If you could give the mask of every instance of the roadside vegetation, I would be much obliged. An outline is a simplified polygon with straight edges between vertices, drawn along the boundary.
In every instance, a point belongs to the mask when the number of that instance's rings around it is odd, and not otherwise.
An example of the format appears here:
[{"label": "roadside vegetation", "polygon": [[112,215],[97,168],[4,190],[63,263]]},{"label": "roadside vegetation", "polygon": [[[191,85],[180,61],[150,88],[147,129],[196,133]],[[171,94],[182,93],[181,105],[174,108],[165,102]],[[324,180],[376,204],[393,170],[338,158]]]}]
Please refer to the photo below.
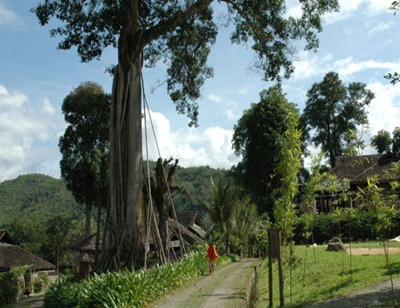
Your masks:
[{"label": "roadside vegetation", "polygon": [[[342,265],[342,252],[326,251],[326,246],[310,247],[296,245],[294,249],[294,253],[292,273],[292,300],[290,303],[290,291],[288,287],[284,288],[285,302],[285,307],[298,307],[330,298],[350,294],[355,291],[366,288],[377,283],[388,280],[390,276],[386,266],[384,255],[352,256],[352,268],[350,271],[350,260],[347,253],[344,259],[344,271]],[[269,304],[268,289],[268,260],[264,260],[258,271],[258,302],[257,307],[267,307]],[[274,282],[273,286],[274,292],[274,307],[279,307],[279,290],[277,266],[277,262],[274,262]],[[400,254],[390,254],[393,277],[400,277]],[[381,242],[375,241],[371,241],[367,243],[362,242],[352,243],[353,247],[372,248],[383,248]],[[306,257],[306,249],[315,251],[315,259],[312,253],[309,253],[309,257]],[[395,247],[400,248],[400,243],[390,243],[389,247]],[[285,273],[285,286],[289,284],[289,275]],[[306,258],[307,271],[305,276],[303,266]]]},{"label": "roadside vegetation", "polygon": [[[90,278],[78,282],[73,275],[63,277],[54,284],[46,294],[44,304],[44,308],[61,307],[142,307],[160,297],[178,288],[187,282],[201,275],[208,274],[208,263],[205,257],[204,250],[189,253],[186,257],[180,259],[165,266],[156,266],[147,270],[142,269],[132,271],[127,269],[122,271],[114,272],[107,272],[100,274],[95,274]],[[217,267],[232,261],[232,259],[228,256],[217,258]]]}]

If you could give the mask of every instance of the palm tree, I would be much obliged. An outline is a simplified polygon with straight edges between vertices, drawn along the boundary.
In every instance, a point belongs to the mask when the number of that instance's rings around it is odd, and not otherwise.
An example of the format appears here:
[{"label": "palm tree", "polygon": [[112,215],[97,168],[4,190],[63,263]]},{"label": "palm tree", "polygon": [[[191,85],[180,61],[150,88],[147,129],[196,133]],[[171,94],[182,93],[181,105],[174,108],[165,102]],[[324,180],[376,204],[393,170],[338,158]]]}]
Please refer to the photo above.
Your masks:
[{"label": "palm tree", "polygon": [[220,177],[215,185],[212,181],[212,200],[210,203],[206,203],[206,206],[210,214],[211,219],[215,224],[215,228],[220,234],[225,244],[225,248],[228,253],[230,252],[230,236],[232,229],[232,222],[233,214],[238,203],[238,195],[236,187],[232,186],[228,183],[221,177]]}]

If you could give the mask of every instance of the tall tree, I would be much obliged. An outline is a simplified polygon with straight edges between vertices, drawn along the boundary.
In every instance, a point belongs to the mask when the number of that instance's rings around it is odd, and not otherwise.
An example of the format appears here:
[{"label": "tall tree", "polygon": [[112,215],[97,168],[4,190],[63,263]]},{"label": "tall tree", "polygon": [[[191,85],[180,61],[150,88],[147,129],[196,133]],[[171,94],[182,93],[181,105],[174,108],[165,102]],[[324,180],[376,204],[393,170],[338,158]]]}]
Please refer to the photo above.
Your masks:
[{"label": "tall tree", "polygon": [[378,152],[379,153],[386,153],[390,152],[391,144],[392,144],[392,140],[389,132],[385,130],[380,130],[376,135],[371,138],[371,144]]},{"label": "tall tree", "polygon": [[72,91],[64,100],[62,109],[66,122],[69,123],[64,134],[60,139],[59,144],[60,150],[62,154],[62,159],[60,163],[61,171],[61,175],[66,181],[67,187],[73,194],[78,203],[86,204],[86,219],[85,236],[89,237],[90,231],[91,208],[94,203],[100,207],[104,206],[105,198],[103,193],[107,188],[108,179],[107,176],[109,144],[109,125],[110,103],[110,96],[104,93],[103,89],[97,84],[90,82],[85,82]]},{"label": "tall tree", "polygon": [[269,212],[271,219],[274,200],[272,193],[279,185],[279,181],[278,177],[274,177],[275,170],[280,160],[281,146],[280,141],[284,133],[288,128],[287,118],[289,110],[298,114],[298,112],[293,104],[289,103],[285,97],[280,86],[274,86],[260,93],[260,102],[256,104],[252,104],[250,109],[245,110],[242,116],[234,127],[234,132],[232,140],[233,147],[235,154],[242,156],[242,161],[236,166],[232,167],[233,175],[240,185],[244,188],[246,193],[250,194],[257,205],[260,212]]},{"label": "tall tree", "polygon": [[[328,153],[331,168],[335,166],[336,157],[343,155],[347,143],[351,142],[352,138],[352,132],[356,131],[358,125],[368,124],[367,112],[365,108],[374,97],[374,93],[367,89],[365,84],[357,82],[351,83],[346,87],[340,79],[338,74],[334,72],[328,72],[321,82],[313,84],[307,95],[306,106],[302,115],[302,119],[303,131],[306,137],[306,141],[312,142],[315,146],[321,146],[323,151]],[[313,136],[308,135],[313,130]]]},{"label": "tall tree", "polygon": [[71,219],[66,218],[58,216],[50,220],[46,229],[46,236],[45,243],[43,243],[43,249],[48,251],[48,255],[52,258],[49,260],[56,264],[56,269],[58,274],[61,259],[71,244],[72,236],[72,231],[75,227],[72,223]]},{"label": "tall tree", "polygon": [[400,155],[400,128],[398,127],[397,127],[393,130],[392,135],[392,152],[397,155]]},{"label": "tall tree", "polygon": [[152,67],[159,59],[164,59],[168,66],[167,89],[179,113],[188,113],[192,126],[197,124],[198,107],[195,101],[200,95],[200,89],[206,78],[212,77],[212,70],[206,64],[211,45],[215,42],[217,28],[214,22],[212,5],[225,5],[227,9],[227,17],[235,26],[231,39],[233,43],[252,42],[252,48],[257,54],[259,60],[257,64],[265,73],[265,79],[278,78],[282,70],[286,78],[293,70],[292,59],[295,52],[292,44],[295,40],[304,39],[308,50],[318,48],[316,32],[322,31],[320,14],[338,9],[338,0],[298,0],[303,14],[298,18],[286,15],[286,1],[242,0],[238,1],[224,0],[218,2],[211,0],[168,0],[154,1],[122,0],[118,1],[104,0],[45,0],[33,9],[43,26],[47,24],[52,16],[63,22],[50,34],[64,36],[59,46],[62,50],[76,46],[81,59],[85,62],[101,56],[102,50],[108,46],[116,46],[118,50],[118,64],[115,70],[112,94],[110,165],[110,204],[105,232],[103,268],[108,269],[123,267],[142,266],[144,262],[144,239],[142,189],[142,157],[141,120],[142,70],[143,63]]}]

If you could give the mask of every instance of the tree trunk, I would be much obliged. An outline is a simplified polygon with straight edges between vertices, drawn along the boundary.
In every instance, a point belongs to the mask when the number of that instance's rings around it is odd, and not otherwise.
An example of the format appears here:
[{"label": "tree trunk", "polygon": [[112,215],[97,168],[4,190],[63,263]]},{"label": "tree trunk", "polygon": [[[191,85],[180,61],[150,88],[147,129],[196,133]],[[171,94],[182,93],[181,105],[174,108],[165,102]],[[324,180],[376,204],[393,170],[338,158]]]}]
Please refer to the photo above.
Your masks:
[{"label": "tree trunk", "polygon": [[154,201],[159,215],[159,226],[158,226],[162,244],[165,256],[168,256],[169,252],[170,245],[170,241],[168,233],[168,221],[169,217],[174,218],[172,214],[170,195],[172,177],[175,173],[178,162],[178,160],[176,160],[174,165],[170,168],[168,172],[168,176],[165,174],[167,166],[171,162],[172,158],[168,160],[162,160],[162,158],[159,158],[156,166],[155,173],[155,179],[154,188],[152,189]]},{"label": "tree trunk", "polygon": [[85,213],[86,217],[85,228],[85,238],[88,238],[90,236],[91,218],[91,204],[92,203],[88,202],[86,204],[86,209]]},{"label": "tree trunk", "polygon": [[141,64],[140,34],[138,30],[138,1],[125,1],[125,21],[118,44],[119,62],[115,72],[112,93],[112,101],[110,127],[110,201],[108,206],[103,249],[102,270],[115,270],[123,268],[139,268],[144,265],[145,245],[144,247],[145,233],[143,223],[142,176],[142,135],[141,112]]}]

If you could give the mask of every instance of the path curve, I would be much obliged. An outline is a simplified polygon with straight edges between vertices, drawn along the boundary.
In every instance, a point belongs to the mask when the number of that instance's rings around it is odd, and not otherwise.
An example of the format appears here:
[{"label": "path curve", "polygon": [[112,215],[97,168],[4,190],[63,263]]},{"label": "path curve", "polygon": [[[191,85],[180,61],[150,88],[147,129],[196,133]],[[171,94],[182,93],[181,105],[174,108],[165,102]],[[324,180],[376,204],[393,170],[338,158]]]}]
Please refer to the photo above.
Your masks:
[{"label": "path curve", "polygon": [[[400,297],[400,279],[393,279],[394,292],[392,291],[391,282],[390,280],[375,285],[357,292],[351,294],[346,296],[337,297],[317,303],[305,306],[303,307],[322,308],[355,308],[376,307],[384,303]],[[391,307],[389,306],[383,306],[386,307]]]},{"label": "path curve", "polygon": [[154,308],[173,308],[177,307],[184,308],[216,307],[221,308],[225,307],[229,308],[240,307],[244,307],[246,300],[246,291],[249,279],[254,272],[254,267],[258,265],[258,259],[244,259],[238,262],[234,262],[215,271],[214,277],[209,275],[201,278],[191,285],[177,290],[158,301],[149,307]]}]

